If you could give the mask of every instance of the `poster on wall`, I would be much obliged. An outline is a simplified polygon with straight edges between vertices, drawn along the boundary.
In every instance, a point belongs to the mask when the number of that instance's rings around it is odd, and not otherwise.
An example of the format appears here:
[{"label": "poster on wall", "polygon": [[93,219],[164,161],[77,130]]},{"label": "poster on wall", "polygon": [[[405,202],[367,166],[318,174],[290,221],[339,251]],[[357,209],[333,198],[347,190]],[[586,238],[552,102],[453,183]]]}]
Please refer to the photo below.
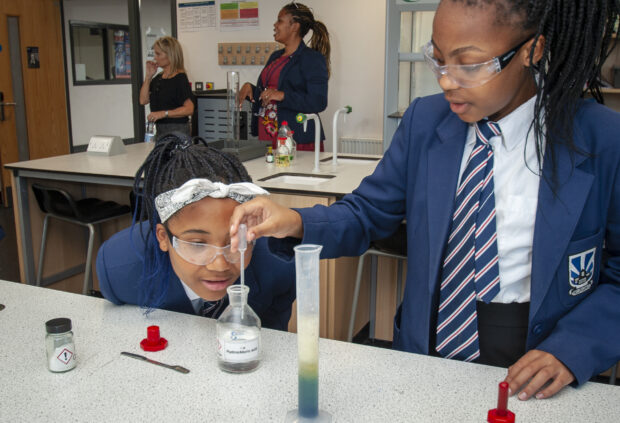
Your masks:
[{"label": "poster on wall", "polygon": [[217,19],[217,10],[215,0],[211,0],[209,1],[186,1],[178,3],[177,11],[178,32],[194,32],[216,27]]},{"label": "poster on wall", "polygon": [[130,52],[129,31],[117,30],[114,33],[114,53],[115,57],[114,68],[114,74],[116,79],[127,79],[131,77],[131,65]]},{"label": "poster on wall", "polygon": [[146,56],[147,60],[154,60],[154,53],[153,46],[155,42],[158,38],[158,34],[152,32],[150,26],[145,33],[145,38]]},{"label": "poster on wall", "polygon": [[223,1],[220,4],[220,31],[227,31],[251,29],[259,29],[258,1],[246,1],[236,0],[234,1]]}]

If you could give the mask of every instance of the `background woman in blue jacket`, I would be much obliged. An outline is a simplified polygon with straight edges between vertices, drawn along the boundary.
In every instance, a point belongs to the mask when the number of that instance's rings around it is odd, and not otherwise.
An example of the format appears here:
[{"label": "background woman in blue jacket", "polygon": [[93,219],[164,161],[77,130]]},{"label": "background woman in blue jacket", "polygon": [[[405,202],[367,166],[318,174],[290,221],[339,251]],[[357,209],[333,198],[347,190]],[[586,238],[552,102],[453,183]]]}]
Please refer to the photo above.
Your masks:
[{"label": "background woman in blue jacket", "polygon": [[[135,304],[147,308],[157,308],[217,318],[228,304],[226,288],[239,281],[241,269],[239,252],[231,253],[229,246],[228,222],[233,210],[239,203],[267,192],[254,185],[242,164],[234,157],[208,147],[197,139],[193,143],[189,138],[168,134],[156,145],[136,175],[134,191],[139,194],[137,223],[115,235],[105,242],[98,252],[96,267],[102,295],[115,304]],[[266,246],[266,240],[260,240],[254,244],[249,242],[245,257],[245,283],[250,288],[248,303],[259,316],[264,327],[286,330],[291,313],[291,305],[295,298],[295,264],[283,261],[270,254]]]},{"label": "background woman in blue jacket", "polygon": [[[293,131],[298,150],[314,150],[315,128],[314,121],[309,121],[306,133],[302,125],[297,123],[295,119],[297,113],[319,113],[327,108],[330,53],[329,35],[325,25],[315,19],[311,10],[301,3],[292,2],[282,8],[274,25],[274,41],[284,44],[285,48],[274,52],[270,57],[255,86],[247,82],[241,88],[239,98],[242,103],[247,97],[252,103],[252,120],[251,124],[252,134],[265,141],[271,141],[275,149],[278,127],[284,120]],[[311,29],[312,37],[310,41],[310,49],[302,40]],[[323,151],[324,132],[321,127],[321,151]]]}]

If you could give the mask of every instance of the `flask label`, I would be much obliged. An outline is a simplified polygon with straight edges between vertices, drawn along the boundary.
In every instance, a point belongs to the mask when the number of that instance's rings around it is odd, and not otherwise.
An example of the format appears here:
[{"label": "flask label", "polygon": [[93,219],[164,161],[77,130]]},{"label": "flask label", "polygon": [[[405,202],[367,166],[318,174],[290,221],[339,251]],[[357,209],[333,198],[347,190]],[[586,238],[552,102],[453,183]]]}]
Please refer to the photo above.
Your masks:
[{"label": "flask label", "polygon": [[[237,340],[232,342],[222,339],[218,339],[218,354],[221,360],[228,362],[240,363],[258,360],[259,356],[259,339],[257,338],[247,340]],[[230,334],[234,337],[234,331]]]},{"label": "flask label", "polygon": [[53,353],[49,358],[49,370],[56,372],[60,372],[72,369],[76,366],[76,362],[74,350],[74,345],[70,343],[61,346],[55,349]]}]

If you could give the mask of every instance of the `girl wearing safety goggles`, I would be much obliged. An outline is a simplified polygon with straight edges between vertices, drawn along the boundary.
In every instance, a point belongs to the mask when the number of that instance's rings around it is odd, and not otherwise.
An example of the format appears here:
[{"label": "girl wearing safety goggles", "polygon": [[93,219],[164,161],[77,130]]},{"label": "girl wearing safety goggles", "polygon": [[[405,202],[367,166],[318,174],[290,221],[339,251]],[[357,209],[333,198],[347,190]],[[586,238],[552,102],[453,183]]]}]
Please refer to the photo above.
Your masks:
[{"label": "girl wearing safety goggles", "polygon": [[[161,308],[217,318],[227,305],[226,287],[238,282],[240,274],[240,253],[230,251],[229,220],[235,206],[259,195],[268,195],[266,191],[253,184],[244,167],[236,158],[209,147],[200,139],[191,140],[171,134],[156,145],[136,175],[134,190],[138,199],[133,226],[118,233],[103,244],[97,256],[97,271],[103,296],[117,304],[137,304],[150,309]],[[294,264],[279,260],[267,251],[266,240],[248,244],[245,254],[245,282],[250,288],[248,303],[256,311],[265,327],[286,330],[295,294]]]},{"label": "girl wearing safety goggles", "polygon": [[[444,93],[415,99],[404,114],[387,151],[373,174],[365,178],[357,189],[329,207],[289,210],[261,197],[237,207],[233,215],[231,231],[235,248],[238,223],[248,222],[248,239],[264,236],[297,237],[302,243],[323,244],[321,258],[361,255],[372,241],[389,236],[407,219],[408,271],[404,299],[395,316],[393,347],[401,350],[505,367],[510,390],[522,400],[551,397],[569,384],[580,385],[620,360],[620,198],[620,115],[601,105],[601,78],[603,65],[616,38],[620,2],[612,0],[441,0],[434,18],[431,40],[423,52]],[[269,244],[282,255],[292,253],[289,240]],[[259,216],[269,216],[263,221],[250,220]]]}]

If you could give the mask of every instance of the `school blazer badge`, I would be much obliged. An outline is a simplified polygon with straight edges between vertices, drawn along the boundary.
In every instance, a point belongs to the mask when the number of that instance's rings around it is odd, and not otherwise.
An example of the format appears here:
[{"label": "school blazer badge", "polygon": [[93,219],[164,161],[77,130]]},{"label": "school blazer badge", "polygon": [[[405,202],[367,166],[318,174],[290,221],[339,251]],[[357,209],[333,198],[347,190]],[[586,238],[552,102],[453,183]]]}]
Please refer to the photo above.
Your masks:
[{"label": "school blazer badge", "polygon": [[595,257],[596,247],[589,250],[573,255],[569,256],[569,281],[570,287],[569,294],[573,296],[577,296],[590,289],[593,283]]}]

